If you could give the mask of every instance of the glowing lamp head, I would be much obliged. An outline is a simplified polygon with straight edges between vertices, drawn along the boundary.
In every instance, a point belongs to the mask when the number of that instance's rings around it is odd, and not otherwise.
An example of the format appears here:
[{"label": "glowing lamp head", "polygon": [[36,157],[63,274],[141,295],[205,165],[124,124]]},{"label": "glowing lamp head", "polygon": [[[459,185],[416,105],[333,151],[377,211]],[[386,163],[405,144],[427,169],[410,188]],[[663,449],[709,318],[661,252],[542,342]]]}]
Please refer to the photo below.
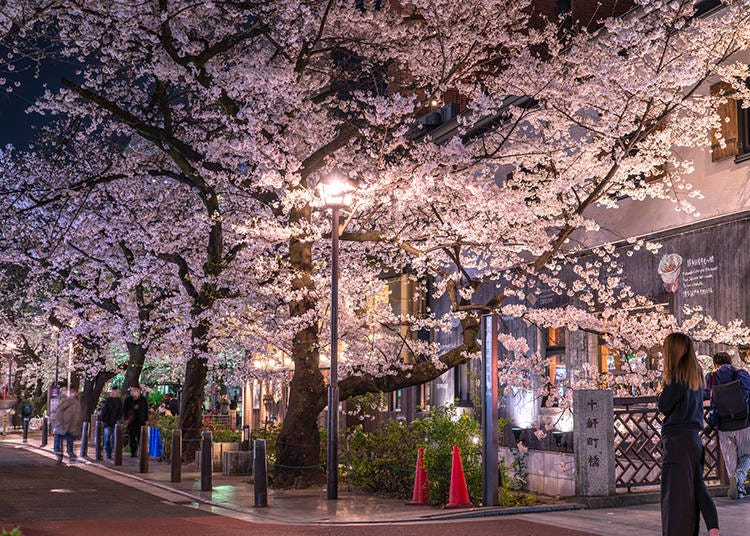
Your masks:
[{"label": "glowing lamp head", "polygon": [[334,171],[322,179],[318,184],[318,189],[325,206],[329,208],[345,208],[351,206],[353,195],[356,189],[354,184],[349,177],[339,171]]}]

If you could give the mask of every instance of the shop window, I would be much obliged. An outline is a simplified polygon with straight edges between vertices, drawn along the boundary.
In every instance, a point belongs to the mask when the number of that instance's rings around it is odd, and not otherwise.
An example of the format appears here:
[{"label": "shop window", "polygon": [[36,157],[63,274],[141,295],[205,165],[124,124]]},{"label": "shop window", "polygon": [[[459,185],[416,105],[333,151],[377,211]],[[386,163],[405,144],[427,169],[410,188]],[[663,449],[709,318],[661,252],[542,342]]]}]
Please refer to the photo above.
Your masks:
[{"label": "shop window", "polygon": [[622,370],[622,364],[621,355],[619,352],[608,347],[603,337],[599,337],[599,373],[618,372]]},{"label": "shop window", "polygon": [[566,332],[565,328],[557,328],[551,327],[546,330],[544,339],[546,346],[545,355],[548,361],[547,374],[548,378],[546,386],[547,394],[541,397],[541,407],[557,407],[559,404],[551,402],[550,397],[554,391],[557,396],[564,396],[564,383],[568,378],[568,374],[566,354]]},{"label": "shop window", "polygon": [[565,328],[555,328],[551,327],[547,329],[547,346],[548,350],[552,348],[556,348],[565,347]]},{"label": "shop window", "polygon": [[545,354],[548,360],[548,377],[551,384],[559,383],[567,379],[567,374],[565,344],[565,328],[559,328],[551,327],[546,329],[546,336],[545,340],[546,346],[546,350]]},{"label": "shop window", "polygon": [[395,390],[391,394],[391,411],[398,411],[402,409],[402,389]]},{"label": "shop window", "polygon": [[549,380],[553,385],[564,382],[567,378],[567,371],[565,355],[563,354],[557,354],[559,355],[549,356]]}]

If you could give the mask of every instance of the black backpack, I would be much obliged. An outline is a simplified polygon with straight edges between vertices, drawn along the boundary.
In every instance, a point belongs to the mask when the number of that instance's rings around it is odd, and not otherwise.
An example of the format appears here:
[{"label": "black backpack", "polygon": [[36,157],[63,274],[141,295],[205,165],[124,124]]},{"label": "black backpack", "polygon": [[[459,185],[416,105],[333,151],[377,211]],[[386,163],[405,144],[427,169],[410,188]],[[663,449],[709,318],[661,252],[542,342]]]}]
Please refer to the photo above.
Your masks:
[{"label": "black backpack", "polygon": [[732,380],[722,384],[714,384],[715,376],[713,372],[711,376],[710,396],[713,410],[713,420],[715,420],[716,426],[720,431],[733,431],[742,429],[748,427],[750,423],[749,419],[748,402],[743,389],[737,377],[738,373],[737,369],[733,369]]}]

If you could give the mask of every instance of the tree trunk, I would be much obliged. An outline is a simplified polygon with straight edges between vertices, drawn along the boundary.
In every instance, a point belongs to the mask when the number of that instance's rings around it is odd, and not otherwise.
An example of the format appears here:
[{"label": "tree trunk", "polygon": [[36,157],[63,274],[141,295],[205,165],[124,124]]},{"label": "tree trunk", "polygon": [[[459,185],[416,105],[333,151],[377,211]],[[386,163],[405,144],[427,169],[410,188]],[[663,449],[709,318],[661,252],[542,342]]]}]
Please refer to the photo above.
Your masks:
[{"label": "tree trunk", "polygon": [[139,381],[145,360],[146,354],[146,350],[142,344],[134,342],[126,342],[129,356],[128,365],[125,373],[125,377],[122,388],[122,392],[126,392],[130,386],[139,384]]},{"label": "tree trunk", "polygon": [[[292,485],[304,486],[320,480],[320,438],[317,423],[318,415],[325,406],[325,384],[319,368],[319,346],[317,324],[296,333],[292,342],[292,353],[295,369],[290,386],[290,397],[288,409],[276,445],[277,466],[274,471],[276,486],[287,487]],[[295,318],[303,317],[316,307],[313,277],[312,250],[310,243],[292,239],[290,243],[290,262],[298,274],[292,282],[292,289],[305,291],[301,300],[290,303],[290,317]],[[310,220],[309,206],[292,211],[290,218],[292,224]]]},{"label": "tree trunk", "polygon": [[[325,406],[325,384],[319,368],[317,351],[311,352],[307,349],[314,348],[313,343],[317,341],[317,328],[309,328],[298,333],[294,340],[295,362],[295,371],[290,386],[290,396],[288,409],[276,445],[277,466],[275,470],[275,484],[281,487],[306,486],[320,481],[322,474],[320,468],[320,437],[317,421],[318,416]],[[315,353],[314,357],[296,356],[306,353]]]},{"label": "tree trunk", "polygon": [[115,374],[106,370],[98,373],[94,379],[85,378],[83,392],[81,396],[84,420],[89,420],[96,406],[105,385]]},{"label": "tree trunk", "polygon": [[185,377],[182,392],[180,414],[180,426],[183,438],[186,442],[183,446],[183,461],[190,461],[194,459],[202,427],[203,409],[206,381],[208,368],[206,359],[207,345],[206,337],[209,327],[208,321],[204,320],[191,330],[191,334],[193,349],[193,354],[186,364]]}]

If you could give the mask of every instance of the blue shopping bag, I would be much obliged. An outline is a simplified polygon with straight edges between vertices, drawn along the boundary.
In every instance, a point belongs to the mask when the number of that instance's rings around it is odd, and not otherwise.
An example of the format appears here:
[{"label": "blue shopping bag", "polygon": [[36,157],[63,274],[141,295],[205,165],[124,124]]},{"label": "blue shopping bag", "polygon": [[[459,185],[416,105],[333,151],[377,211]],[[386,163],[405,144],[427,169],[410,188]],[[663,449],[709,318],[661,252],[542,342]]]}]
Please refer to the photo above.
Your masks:
[{"label": "blue shopping bag", "polygon": [[156,427],[149,427],[149,457],[160,458],[163,454],[163,447],[160,428]]}]

